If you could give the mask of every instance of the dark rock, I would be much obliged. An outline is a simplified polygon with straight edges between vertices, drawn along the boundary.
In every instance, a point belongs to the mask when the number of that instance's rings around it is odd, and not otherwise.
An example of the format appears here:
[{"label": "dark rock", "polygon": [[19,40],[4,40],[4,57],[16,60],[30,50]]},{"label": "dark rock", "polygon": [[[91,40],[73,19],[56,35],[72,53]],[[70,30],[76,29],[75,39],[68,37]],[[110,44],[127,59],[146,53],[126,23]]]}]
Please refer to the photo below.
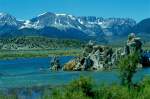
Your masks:
[{"label": "dark rock", "polygon": [[51,61],[51,65],[50,70],[56,70],[56,71],[61,69],[60,63],[58,57],[54,56]]}]

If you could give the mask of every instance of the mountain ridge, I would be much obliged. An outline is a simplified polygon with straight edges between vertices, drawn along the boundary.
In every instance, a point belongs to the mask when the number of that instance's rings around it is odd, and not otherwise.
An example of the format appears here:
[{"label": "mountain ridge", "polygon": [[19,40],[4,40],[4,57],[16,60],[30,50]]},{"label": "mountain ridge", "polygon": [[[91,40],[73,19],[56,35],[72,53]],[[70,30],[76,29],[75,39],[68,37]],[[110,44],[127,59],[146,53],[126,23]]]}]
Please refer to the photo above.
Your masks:
[{"label": "mountain ridge", "polygon": [[138,25],[135,20],[134,20],[130,18],[106,18],[91,16],[74,16],[70,14],[58,14],[50,12],[46,12],[28,20],[19,21],[14,17],[8,14],[4,13],[0,13],[0,37],[5,37],[5,35],[12,37],[14,36],[27,35],[39,35],[43,36],[52,37],[76,39],[84,39],[82,38],[88,39],[92,38],[98,40],[98,39],[101,41],[107,41],[112,42],[114,37],[120,37],[126,36],[131,32],[137,32],[139,31],[135,28],[139,26]]}]

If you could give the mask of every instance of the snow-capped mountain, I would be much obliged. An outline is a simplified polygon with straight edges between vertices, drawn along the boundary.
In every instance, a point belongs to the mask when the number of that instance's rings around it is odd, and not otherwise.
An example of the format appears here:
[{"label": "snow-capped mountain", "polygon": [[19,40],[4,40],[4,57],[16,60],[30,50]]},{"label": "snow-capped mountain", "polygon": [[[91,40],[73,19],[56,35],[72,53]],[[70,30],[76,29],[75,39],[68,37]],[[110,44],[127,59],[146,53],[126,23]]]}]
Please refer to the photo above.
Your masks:
[{"label": "snow-capped mountain", "polygon": [[6,13],[0,13],[0,27],[6,25],[12,26],[16,26],[16,27],[20,26],[20,22],[16,20],[16,18]]},{"label": "snow-capped mountain", "polygon": [[[85,35],[88,37],[102,38],[106,37],[117,36],[127,35],[136,24],[136,23],[133,19],[127,18],[106,18],[91,16],[85,16],[79,17],[81,16],[75,16],[68,14],[59,14],[48,12],[41,14],[34,18],[28,20],[22,21],[20,21],[16,20],[16,18],[8,14],[4,13],[0,13],[0,36],[3,34],[3,37],[5,33],[6,32],[7,36],[10,32],[10,31],[5,31],[4,31],[5,29],[7,26],[12,27],[16,27],[17,29],[16,28],[15,34],[17,30],[17,34],[21,33],[25,35],[25,30],[28,30],[28,32],[32,30],[34,30],[35,34],[41,35],[41,30],[46,32],[42,32],[43,36],[45,33],[46,35],[50,34],[55,34],[56,31],[53,30],[57,30],[58,34],[63,32],[63,33],[67,32],[67,34],[63,35],[64,34],[59,34],[62,35],[65,37],[65,35],[76,35],[76,34],[81,35]],[[14,31],[13,32],[11,28],[11,34],[13,35]],[[49,30],[47,31],[43,30],[45,29]],[[73,32],[69,30],[73,30],[74,34]],[[3,29],[4,32],[1,32]],[[47,28],[51,28],[51,30],[49,29]],[[31,34],[29,33],[28,33],[26,34]],[[57,37],[57,35],[54,36]],[[21,32],[23,31],[24,33]],[[52,35],[48,35],[50,36]],[[67,37],[69,36],[66,36]]]},{"label": "snow-capped mountain", "polygon": [[136,24],[136,23],[133,19],[125,18],[110,18],[106,19],[99,17],[101,18],[95,17],[77,17],[72,15],[66,14],[56,14],[48,12],[43,14],[42,14],[30,20],[25,21],[23,26],[20,28],[31,28],[40,29],[46,27],[55,27],[60,29],[65,28],[75,28],[80,30],[91,36],[95,36],[103,33],[107,36],[110,36],[123,33],[126,32]]}]

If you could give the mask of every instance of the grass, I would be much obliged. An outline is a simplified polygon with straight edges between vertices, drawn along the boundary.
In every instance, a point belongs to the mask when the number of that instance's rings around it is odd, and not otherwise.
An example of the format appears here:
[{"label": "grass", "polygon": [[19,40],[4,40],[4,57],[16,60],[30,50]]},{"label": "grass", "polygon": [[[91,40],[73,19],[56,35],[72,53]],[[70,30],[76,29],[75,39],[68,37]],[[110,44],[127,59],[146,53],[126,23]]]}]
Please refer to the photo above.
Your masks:
[{"label": "grass", "polygon": [[0,99],[17,99],[17,96],[13,95],[5,96],[4,95],[0,95]]},{"label": "grass", "polygon": [[[32,50],[34,49],[28,50],[0,50],[0,59],[7,59],[22,58],[26,58],[41,57],[56,56],[79,56],[82,51],[82,49],[79,49],[72,48],[68,49],[36,49]],[[112,44],[112,48],[115,50],[117,48],[121,48],[121,46],[113,46]],[[150,47],[149,46],[145,46],[144,49],[150,50]]]},{"label": "grass", "polygon": [[[92,78],[88,77],[81,77],[78,79],[74,80],[66,86],[56,87],[52,89],[48,88],[48,87],[43,90],[43,94],[38,98],[41,99],[149,99],[150,95],[150,78],[148,77],[145,78],[140,82],[131,88],[130,89],[126,86],[125,86],[118,84],[104,85],[100,85],[96,84]],[[18,99],[17,95],[15,94],[8,95],[0,94],[0,99]]]},{"label": "grass", "polygon": [[28,58],[37,57],[41,57],[56,56],[78,56],[80,54],[81,50],[79,49],[68,49],[70,50],[66,49],[68,50],[63,49],[60,49],[56,50],[0,50],[0,59],[7,59],[22,58]]},{"label": "grass", "polygon": [[72,82],[67,86],[61,89],[55,89],[50,96],[50,93],[49,95],[45,94],[43,99],[149,99],[150,95],[150,79],[145,79],[136,86],[130,89],[126,86],[119,85],[115,84],[109,85],[101,85],[99,86],[94,83],[91,79],[92,78],[82,77],[81,78]]}]

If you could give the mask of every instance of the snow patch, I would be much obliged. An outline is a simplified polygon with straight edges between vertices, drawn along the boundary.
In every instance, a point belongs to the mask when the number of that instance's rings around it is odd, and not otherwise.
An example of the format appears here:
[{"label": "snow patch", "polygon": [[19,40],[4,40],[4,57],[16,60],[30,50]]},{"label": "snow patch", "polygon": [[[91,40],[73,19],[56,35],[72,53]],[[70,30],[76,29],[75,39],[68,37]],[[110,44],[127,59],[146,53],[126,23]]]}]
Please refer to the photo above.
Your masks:
[{"label": "snow patch", "polygon": [[43,27],[39,26],[39,20],[33,24],[32,27],[34,27],[35,29],[39,29]]},{"label": "snow patch", "polygon": [[33,24],[32,25],[30,20],[26,20],[23,26],[20,27],[20,29],[26,28],[30,28],[39,29],[43,27],[41,26],[39,26],[39,21],[38,21]]},{"label": "snow patch", "polygon": [[79,26],[78,25],[78,29],[82,30],[83,29]]},{"label": "snow patch", "polygon": [[30,20],[27,20],[23,23],[24,25],[20,27],[20,29],[25,28],[32,28],[32,25],[30,24]]},{"label": "snow patch", "polygon": [[80,24],[83,24],[83,20],[82,22],[79,18],[78,20]]},{"label": "snow patch", "polygon": [[98,22],[99,25],[102,25],[104,23],[102,22]]},{"label": "snow patch", "polygon": [[61,14],[56,14],[56,16],[65,16],[67,15],[63,13]]},{"label": "snow patch", "polygon": [[39,14],[38,17],[46,14],[48,12],[44,12],[46,13]]},{"label": "snow patch", "polygon": [[3,17],[7,15],[6,13],[0,13],[0,17]]},{"label": "snow patch", "polygon": [[30,20],[26,20],[24,24],[27,25],[31,24],[30,23]]},{"label": "snow patch", "polygon": [[25,20],[18,19],[20,20],[17,21],[24,22]]},{"label": "snow patch", "polygon": [[73,20],[77,19],[72,15],[67,15]]},{"label": "snow patch", "polygon": [[2,14],[4,13],[0,13],[0,16],[4,15]]},{"label": "snow patch", "polygon": [[97,22],[87,22],[90,24],[97,24]]},{"label": "snow patch", "polygon": [[57,21],[56,18],[54,24],[57,24]]}]

